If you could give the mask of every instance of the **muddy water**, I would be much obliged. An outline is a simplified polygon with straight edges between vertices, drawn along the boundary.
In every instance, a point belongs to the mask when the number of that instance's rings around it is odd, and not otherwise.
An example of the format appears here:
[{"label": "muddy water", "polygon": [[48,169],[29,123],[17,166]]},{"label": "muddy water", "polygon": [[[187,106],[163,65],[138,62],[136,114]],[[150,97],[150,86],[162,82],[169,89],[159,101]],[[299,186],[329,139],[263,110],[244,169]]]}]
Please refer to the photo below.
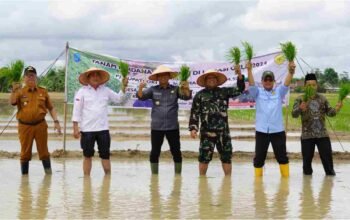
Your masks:
[{"label": "muddy water", "polygon": [[[150,151],[151,145],[150,140],[128,141],[112,141],[111,146],[111,150],[135,150]],[[6,140],[6,137],[0,138],[0,150],[10,152],[20,152],[20,145],[19,140]],[[235,151],[254,152],[255,146],[255,141],[243,141],[233,140],[232,142],[234,150]],[[191,151],[198,152],[199,144],[199,139],[191,141],[181,141],[181,149],[185,151]],[[350,151],[350,142],[346,141],[341,141],[341,144],[335,140],[332,143],[332,149],[339,152]],[[288,152],[301,152],[300,141],[288,141],[287,146]],[[79,140],[67,140],[66,145],[66,150],[72,151],[76,150],[80,150],[80,144]],[[51,151],[58,150],[63,148],[63,142],[59,140],[49,140],[49,150]],[[162,148],[163,151],[170,149],[167,141],[164,141]],[[36,152],[36,146],[34,142],[33,152]],[[269,147],[269,152],[272,152],[272,146]]]},{"label": "muddy water", "polygon": [[8,159],[1,159],[0,186],[0,212],[2,218],[47,218],[60,219],[67,218],[71,219],[82,218],[127,218],[131,219],[188,218],[214,219],[255,218],[349,218],[350,211],[347,207],[350,201],[350,174],[350,164],[346,163],[336,164],[337,176],[333,178],[324,176],[322,166],[318,163],[314,163],[314,173],[313,177],[301,175],[301,163],[291,163],[291,177],[287,179],[280,178],[278,167],[276,163],[270,162],[266,164],[263,179],[254,179],[251,162],[233,162],[233,176],[224,178],[221,165],[217,160],[211,162],[206,179],[198,177],[197,162],[185,160],[182,176],[174,176],[172,162],[168,160],[161,162],[158,176],[150,176],[149,163],[145,160],[112,160],[112,174],[109,178],[103,175],[99,160],[94,160],[91,178],[82,177],[81,160],[52,160],[53,176],[45,176],[39,160],[32,160],[30,167],[30,175],[26,177],[20,177],[18,160]]}]

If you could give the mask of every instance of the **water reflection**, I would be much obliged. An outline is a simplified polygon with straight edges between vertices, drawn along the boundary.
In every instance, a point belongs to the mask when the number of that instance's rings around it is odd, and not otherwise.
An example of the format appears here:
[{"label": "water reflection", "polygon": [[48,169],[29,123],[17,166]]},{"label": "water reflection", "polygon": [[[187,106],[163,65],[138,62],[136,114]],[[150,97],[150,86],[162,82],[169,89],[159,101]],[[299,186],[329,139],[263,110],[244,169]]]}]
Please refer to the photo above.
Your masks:
[{"label": "water reflection", "polygon": [[93,198],[92,189],[91,178],[88,176],[84,176],[83,182],[82,199],[82,204],[81,202],[82,209],[81,218],[93,218],[93,212],[94,202]]},{"label": "water reflection", "polygon": [[180,207],[181,207],[180,203],[181,197],[181,193],[182,189],[181,188],[182,184],[182,180],[181,176],[176,175],[175,177],[174,175],[172,190],[168,197],[166,203],[165,201],[165,205],[164,209],[165,215],[164,217],[167,219],[179,219],[180,217]]},{"label": "water reflection", "polygon": [[[255,210],[255,218],[264,218],[262,219],[271,218],[282,218],[282,219],[287,217],[288,206],[289,184],[289,178],[281,178],[279,184],[278,189],[270,201],[267,196],[265,190],[263,178],[255,178],[254,185]],[[268,205],[271,204],[271,206]]]},{"label": "water reflection", "polygon": [[225,176],[222,180],[216,199],[213,198],[213,191],[208,182],[209,179],[206,177],[200,177],[198,187],[198,205],[199,203],[198,218],[201,219],[228,219],[232,218],[232,181],[230,176]]},{"label": "water reflection", "polygon": [[83,180],[82,201],[81,205],[82,209],[81,218],[108,218],[110,214],[110,207],[111,203],[110,198],[110,189],[111,177],[106,175],[103,179],[101,183],[101,186],[98,192],[97,198],[95,198],[91,181],[91,177],[87,176],[85,176]]},{"label": "water reflection", "polygon": [[101,185],[99,194],[99,198],[97,206],[98,211],[97,212],[97,217],[100,218],[108,218],[110,214],[110,207],[111,203],[110,198],[110,194],[111,176],[109,175],[105,175],[104,177]]},{"label": "water reflection", "polygon": [[149,189],[150,193],[150,219],[180,219],[180,213],[181,207],[180,203],[181,199],[182,183],[182,176],[174,176],[173,182],[172,186],[171,191],[168,196],[163,199],[160,193],[159,188],[159,175],[152,175],[150,179],[150,185]]},{"label": "water reflection", "polygon": [[313,191],[314,187],[312,184],[312,176],[304,176],[303,181],[303,189],[300,200],[301,200],[300,208],[301,208],[300,214],[300,218],[325,218],[329,212],[331,207],[332,195],[333,184],[334,178],[332,177],[324,177],[317,199],[316,199]]},{"label": "water reflection", "polygon": [[18,219],[45,219],[47,215],[49,206],[49,200],[51,184],[51,175],[45,175],[39,187],[38,192],[34,194],[37,195],[36,200],[33,195],[30,182],[28,176],[22,177],[21,182],[19,186],[19,196],[18,194],[19,202],[19,206]]},{"label": "water reflection", "polygon": [[161,205],[159,189],[159,176],[157,175],[152,175],[150,179],[150,201],[151,199],[150,206],[150,214],[151,214],[150,218],[153,219],[161,219],[161,209],[162,209]]}]

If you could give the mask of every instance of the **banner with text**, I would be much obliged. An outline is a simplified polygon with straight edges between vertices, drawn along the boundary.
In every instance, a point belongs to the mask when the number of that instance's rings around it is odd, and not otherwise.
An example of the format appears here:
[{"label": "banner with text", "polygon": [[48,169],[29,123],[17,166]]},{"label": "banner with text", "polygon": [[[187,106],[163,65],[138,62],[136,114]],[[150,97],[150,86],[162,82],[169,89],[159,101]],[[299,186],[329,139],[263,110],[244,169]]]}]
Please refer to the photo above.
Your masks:
[{"label": "banner with text", "polygon": [[[122,78],[117,63],[120,59],[115,57],[78,50],[73,48],[69,48],[68,53],[67,74],[66,78],[67,88],[66,94],[68,103],[73,103],[75,92],[82,86],[78,80],[79,74],[92,67],[100,68],[109,72],[111,77],[106,85],[114,91],[119,92],[121,88],[121,82]],[[152,100],[141,101],[136,98],[136,93],[140,82],[143,81],[147,82],[147,88],[158,83],[147,79],[158,65],[165,65],[178,72],[182,63],[157,62],[125,60],[121,59],[129,64],[129,83],[126,92],[126,97],[122,103],[117,104],[111,103],[112,106],[123,108],[148,108],[152,107]],[[278,52],[252,58],[253,70],[253,74],[257,85],[261,86],[261,80],[262,72],[266,70],[272,70],[275,75],[276,85],[282,84],[286,76],[288,64],[281,52]],[[204,89],[196,84],[196,79],[208,69],[216,69],[226,75],[228,80],[222,87],[236,86],[237,77],[234,73],[232,64],[228,62],[198,62],[185,64],[190,67],[191,73],[189,81],[193,97],[199,90]],[[255,107],[254,99],[248,94],[248,82],[246,82],[246,91],[241,95],[235,99],[230,100],[229,105],[231,109],[250,109]],[[190,109],[192,104],[192,100],[187,101],[179,100],[179,105],[180,109]],[[242,74],[245,75],[247,81],[247,72],[245,66],[245,61],[241,61]],[[178,80],[170,80],[170,84],[177,85]],[[288,103],[289,98],[289,94],[283,102]]]}]

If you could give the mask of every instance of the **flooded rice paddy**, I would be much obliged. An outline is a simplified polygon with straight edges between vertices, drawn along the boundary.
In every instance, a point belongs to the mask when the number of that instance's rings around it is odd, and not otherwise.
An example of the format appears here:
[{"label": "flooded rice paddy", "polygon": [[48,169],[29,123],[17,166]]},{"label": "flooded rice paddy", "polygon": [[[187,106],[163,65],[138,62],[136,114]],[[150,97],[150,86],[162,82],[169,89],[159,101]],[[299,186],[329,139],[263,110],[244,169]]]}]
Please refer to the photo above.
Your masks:
[{"label": "flooded rice paddy", "polygon": [[172,161],[165,159],[161,160],[159,175],[151,175],[148,160],[131,160],[112,158],[112,176],[104,176],[99,159],[93,160],[93,169],[90,177],[82,177],[82,159],[56,159],[52,160],[53,172],[52,176],[45,176],[40,161],[34,159],[30,165],[29,176],[21,177],[19,167],[19,161],[14,159],[0,159],[1,174],[0,189],[0,208],[1,218],[8,219],[48,218],[53,219],[109,218],[147,219],[180,218],[203,219],[302,218],[324,219],[335,218],[349,218],[350,214],[348,207],[350,200],[350,163],[335,163],[336,177],[326,177],[319,162],[314,162],[314,176],[301,175],[301,162],[290,162],[291,176],[287,178],[280,178],[278,164],[269,160],[265,166],[264,178],[254,178],[252,163],[248,161],[233,161],[233,172],[231,177],[224,177],[220,162],[215,160],[210,164],[207,177],[199,177],[197,168],[198,164],[195,160],[184,160],[182,176],[174,175]]}]

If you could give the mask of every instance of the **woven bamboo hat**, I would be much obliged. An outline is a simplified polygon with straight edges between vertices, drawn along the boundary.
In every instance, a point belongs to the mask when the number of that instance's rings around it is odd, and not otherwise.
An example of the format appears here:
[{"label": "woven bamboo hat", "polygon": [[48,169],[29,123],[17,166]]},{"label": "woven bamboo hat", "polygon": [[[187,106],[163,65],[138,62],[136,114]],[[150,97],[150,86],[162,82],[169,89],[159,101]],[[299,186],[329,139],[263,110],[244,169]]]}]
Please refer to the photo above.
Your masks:
[{"label": "woven bamboo hat", "polygon": [[214,69],[209,69],[203,74],[197,78],[197,84],[202,87],[204,87],[206,86],[205,81],[206,77],[210,75],[214,75],[217,79],[218,83],[218,87],[219,86],[223,84],[227,81],[227,77],[222,73],[217,71]]},{"label": "woven bamboo hat", "polygon": [[149,77],[149,80],[157,81],[158,79],[158,75],[166,73],[169,73],[170,75],[171,80],[172,78],[176,78],[178,74],[178,73],[174,71],[170,68],[163,65],[161,65],[157,67],[152,73]]},{"label": "woven bamboo hat", "polygon": [[83,85],[88,85],[89,80],[88,79],[89,75],[93,73],[99,73],[101,77],[101,83],[99,84],[103,84],[107,82],[110,78],[110,76],[108,72],[104,70],[96,68],[97,67],[94,67],[90,68],[84,72],[80,74],[79,78],[79,82]]}]

